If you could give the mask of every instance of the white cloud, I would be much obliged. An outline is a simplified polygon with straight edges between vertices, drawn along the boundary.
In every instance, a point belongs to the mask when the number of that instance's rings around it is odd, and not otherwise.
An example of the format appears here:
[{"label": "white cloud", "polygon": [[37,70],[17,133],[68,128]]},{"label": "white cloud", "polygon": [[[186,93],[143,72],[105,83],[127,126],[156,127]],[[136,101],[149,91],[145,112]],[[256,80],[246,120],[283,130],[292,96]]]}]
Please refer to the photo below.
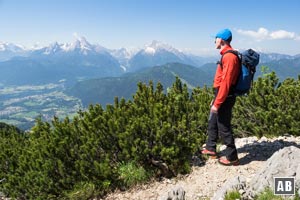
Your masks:
[{"label": "white cloud", "polygon": [[261,27],[256,31],[248,30],[244,30],[238,29],[237,32],[242,35],[248,36],[254,38],[259,41],[264,40],[274,40],[283,39],[296,40],[300,40],[300,36],[293,32],[289,32],[285,30],[279,30],[270,32],[270,31],[265,28]]},{"label": "white cloud", "polygon": [[237,31],[239,34],[252,37],[258,40],[262,40],[267,38],[269,34],[269,31],[267,29],[263,28],[259,28],[258,31],[244,30],[238,29]]},{"label": "white cloud", "polygon": [[271,38],[274,39],[294,39],[296,38],[296,34],[294,32],[290,32],[283,30],[277,30],[279,31],[275,31],[270,34]]}]

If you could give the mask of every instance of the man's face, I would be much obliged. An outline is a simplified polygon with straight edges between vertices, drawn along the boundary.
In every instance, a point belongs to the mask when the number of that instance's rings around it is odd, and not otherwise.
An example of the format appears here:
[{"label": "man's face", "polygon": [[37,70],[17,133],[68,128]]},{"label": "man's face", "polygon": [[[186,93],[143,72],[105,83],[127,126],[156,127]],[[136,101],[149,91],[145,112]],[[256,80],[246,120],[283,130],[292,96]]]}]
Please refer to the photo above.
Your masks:
[{"label": "man's face", "polygon": [[217,49],[221,49],[221,45],[222,39],[218,38],[216,38],[215,41],[215,48]]}]

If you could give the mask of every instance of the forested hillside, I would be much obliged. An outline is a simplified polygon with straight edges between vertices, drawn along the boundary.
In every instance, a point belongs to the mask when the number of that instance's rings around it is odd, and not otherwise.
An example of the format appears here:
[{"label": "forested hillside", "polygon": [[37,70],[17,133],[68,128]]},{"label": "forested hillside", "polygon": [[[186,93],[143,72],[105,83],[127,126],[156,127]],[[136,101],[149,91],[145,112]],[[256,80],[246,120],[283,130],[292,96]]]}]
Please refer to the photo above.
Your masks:
[{"label": "forested hillside", "polygon": [[[80,99],[85,107],[91,104],[99,103],[103,105],[112,104],[115,96],[122,97],[126,99],[131,99],[137,88],[137,83],[140,82],[148,83],[151,79],[154,84],[160,82],[166,89],[171,86],[177,76],[186,84],[190,90],[198,86],[203,87],[204,85],[211,86],[216,68],[216,63],[207,63],[200,67],[197,67],[180,63],[169,63],[163,65],[155,66],[144,69],[134,73],[127,73],[119,77],[109,77],[85,80],[79,82],[65,92],[68,94],[74,96]],[[281,82],[287,78],[296,78],[300,70],[300,60],[299,56],[294,58],[282,58],[278,60],[263,59],[267,61],[259,64],[256,69],[255,78],[256,79],[266,73],[273,71],[276,73]]]},{"label": "forested hillside", "polygon": [[135,73],[128,73],[120,77],[114,77],[94,79],[87,80],[79,82],[73,87],[65,92],[70,95],[72,95],[80,99],[86,108],[90,104],[100,103],[101,105],[112,104],[115,96],[121,98],[123,97],[128,100],[133,98],[132,97],[137,89],[137,83],[140,82],[147,83],[151,80],[155,86],[159,82],[166,88],[171,87],[177,76],[185,83],[186,83],[190,91],[194,88],[198,86],[202,86],[207,85],[211,83],[213,78],[213,73],[207,73],[200,69],[190,65],[186,65],[181,63],[169,63],[167,64],[153,67],[145,69]]},{"label": "forested hillside", "polygon": [[[191,157],[205,141],[210,101],[213,97],[211,88],[194,88],[190,94],[187,86],[177,77],[171,88],[165,94],[162,84],[158,83],[154,85],[150,80],[149,84],[139,83],[138,88],[132,100],[116,99],[113,105],[108,105],[104,108],[100,104],[92,105],[85,111],[80,111],[73,120],[66,118],[62,121],[54,117],[51,124],[38,119],[33,128],[28,132],[24,133],[12,127],[1,124],[0,131],[0,191],[9,197],[24,199],[86,199],[101,195],[116,188],[128,188],[137,182],[146,181],[151,177],[158,177],[163,176],[170,177],[175,176],[179,173],[189,173],[191,166]],[[280,83],[275,73],[270,73],[258,78],[248,96],[238,98],[234,111],[233,123],[236,136],[266,136],[270,135],[277,136],[285,133],[300,135],[300,79],[287,79]]]}]

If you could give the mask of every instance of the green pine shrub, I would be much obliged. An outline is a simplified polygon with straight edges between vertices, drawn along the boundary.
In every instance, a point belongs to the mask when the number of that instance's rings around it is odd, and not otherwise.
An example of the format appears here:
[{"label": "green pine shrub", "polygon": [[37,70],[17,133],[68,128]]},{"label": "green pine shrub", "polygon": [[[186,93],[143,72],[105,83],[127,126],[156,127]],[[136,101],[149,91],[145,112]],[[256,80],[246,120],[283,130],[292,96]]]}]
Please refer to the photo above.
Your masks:
[{"label": "green pine shrub", "polygon": [[10,186],[10,179],[12,179],[11,175],[13,175],[18,168],[19,164],[18,159],[19,161],[19,157],[22,153],[22,148],[24,147],[26,140],[26,136],[24,132],[13,126],[0,122],[0,192],[8,193]]},{"label": "green pine shrub", "polygon": [[163,175],[175,175],[178,173],[187,173],[190,169],[189,160],[191,156],[196,150],[199,145],[204,142],[203,131],[198,127],[199,117],[207,116],[207,113],[195,113],[197,101],[192,102],[187,89],[186,85],[183,85],[178,77],[172,88],[169,88],[168,93],[164,94],[160,83],[157,86],[155,91],[151,82],[148,86],[141,83],[138,86],[138,90],[134,97],[133,101],[128,112],[132,114],[128,119],[130,123],[125,124],[125,131],[119,132],[119,145],[122,150],[122,157],[125,159],[133,159],[146,168],[154,167],[148,164],[159,162],[167,165],[167,174],[163,171]]},{"label": "green pine shrub", "polygon": [[[51,123],[37,119],[35,126],[27,133],[23,133],[15,128],[0,123],[0,184],[0,191],[9,197],[23,199],[87,199],[98,195],[102,195],[118,187],[127,188],[140,182],[144,182],[153,176],[175,176],[180,173],[188,173],[191,168],[191,157],[206,140],[207,124],[209,112],[209,104],[213,97],[212,89],[207,87],[193,89],[190,93],[186,85],[177,78],[173,85],[165,91],[159,82],[155,88],[152,82],[148,84],[140,83],[132,101],[115,98],[114,104],[108,105],[104,108],[100,105],[90,105],[86,111],[78,111],[78,115],[71,120],[67,117],[63,120],[54,117]],[[251,93],[246,97],[238,97],[234,110],[233,123],[235,133],[239,136],[277,136],[286,133],[299,136],[300,130],[300,80],[288,79],[280,83],[275,73],[269,73],[255,81]]]},{"label": "green pine shrub", "polygon": [[259,137],[266,136],[277,136],[285,134],[299,135],[300,131],[300,88],[300,79],[296,80],[288,78],[281,83],[274,72],[267,74],[263,77],[259,77],[257,81],[255,82],[249,95],[244,97],[238,97],[234,110],[233,122],[236,134],[242,137],[255,135]]}]

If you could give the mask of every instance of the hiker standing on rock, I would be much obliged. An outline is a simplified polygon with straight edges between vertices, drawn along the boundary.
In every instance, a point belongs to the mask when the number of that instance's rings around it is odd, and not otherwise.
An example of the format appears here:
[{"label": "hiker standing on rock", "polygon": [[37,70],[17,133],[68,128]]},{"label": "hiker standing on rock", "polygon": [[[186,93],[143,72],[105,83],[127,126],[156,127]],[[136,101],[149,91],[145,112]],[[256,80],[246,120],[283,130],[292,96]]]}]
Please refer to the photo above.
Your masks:
[{"label": "hiker standing on rock", "polygon": [[232,53],[225,53],[233,49],[230,44],[232,39],[232,32],[228,29],[223,29],[216,34],[215,39],[215,45],[216,49],[219,49],[222,56],[221,61],[219,62],[217,67],[213,85],[215,96],[211,104],[209,121],[208,122],[208,137],[205,148],[200,153],[213,157],[217,159],[216,146],[219,135],[227,147],[225,150],[225,156],[218,159],[218,163],[225,165],[238,165],[239,163],[238,157],[232,130],[231,125],[232,113],[232,109],[234,105],[236,100],[236,96],[234,94],[233,87],[237,80],[239,74],[240,68],[240,62],[238,57]]}]

